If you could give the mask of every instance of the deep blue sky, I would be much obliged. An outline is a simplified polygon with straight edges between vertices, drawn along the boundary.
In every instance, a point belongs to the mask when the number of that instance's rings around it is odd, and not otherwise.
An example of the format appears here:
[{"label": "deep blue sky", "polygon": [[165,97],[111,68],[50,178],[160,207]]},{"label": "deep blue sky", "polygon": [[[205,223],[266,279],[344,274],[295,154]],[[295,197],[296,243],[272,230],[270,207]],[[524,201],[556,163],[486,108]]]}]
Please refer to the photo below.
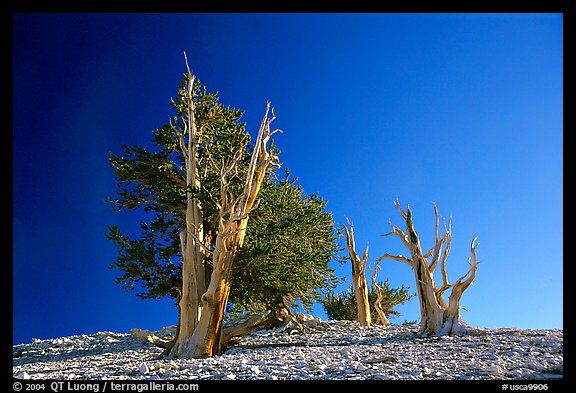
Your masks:
[{"label": "deep blue sky", "polygon": [[[267,100],[271,100],[278,118],[274,125],[285,132],[275,135],[281,159],[308,192],[324,196],[337,222],[354,221],[359,252],[370,242],[370,262],[386,252],[407,254],[396,237],[379,237],[390,230],[389,220],[402,227],[401,218],[393,205],[394,198],[411,205],[424,248],[432,246],[434,221],[432,202],[436,202],[442,216],[453,216],[453,244],[447,267],[451,283],[467,271],[470,241],[476,232],[481,244],[477,251],[481,262],[475,283],[462,297],[463,317],[469,325],[490,327],[563,328],[563,23],[562,14],[15,14],[13,21],[13,307],[13,343],[105,330],[128,332],[131,327],[154,329],[177,323],[177,312],[171,301],[141,300],[113,282],[119,272],[108,269],[117,251],[104,237],[105,225],[134,226],[136,215],[115,213],[104,200],[116,193],[115,178],[107,160],[110,151],[119,153],[121,144],[150,145],[151,131],[165,122],[172,113],[169,103],[185,70],[182,52],[187,52],[191,68],[210,91],[219,91],[222,103],[246,110],[244,119],[252,133],[257,130]],[[414,289],[414,276],[409,266],[391,260],[383,262],[379,279],[389,278],[394,286],[407,285]],[[403,315],[392,322],[420,319],[417,300],[399,308]],[[350,285],[350,265],[333,264],[340,276],[348,277],[341,290]],[[315,313],[326,318],[320,306]]]}]

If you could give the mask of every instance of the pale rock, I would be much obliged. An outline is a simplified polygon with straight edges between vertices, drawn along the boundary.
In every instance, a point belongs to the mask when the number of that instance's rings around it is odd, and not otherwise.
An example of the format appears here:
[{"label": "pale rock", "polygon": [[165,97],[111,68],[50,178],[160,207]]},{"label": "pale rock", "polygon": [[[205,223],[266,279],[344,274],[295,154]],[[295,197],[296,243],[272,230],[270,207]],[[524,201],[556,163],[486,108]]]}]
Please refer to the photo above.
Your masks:
[{"label": "pale rock", "polygon": [[545,371],[546,369],[547,368],[540,363],[541,362],[535,361],[529,361],[527,364],[528,367],[536,371]]},{"label": "pale rock", "polygon": [[139,366],[139,370],[141,374],[148,374],[150,370],[147,364],[145,363],[143,363]]},{"label": "pale rock", "polygon": [[298,348],[296,352],[297,357],[300,359],[305,359],[305,356],[301,348]]},{"label": "pale rock", "polygon": [[15,378],[20,379],[27,380],[31,379],[31,376],[25,371],[23,370],[19,372],[15,375]]},{"label": "pale rock", "polygon": [[51,345],[58,347],[63,347],[68,345],[70,341],[67,337],[64,337],[60,338],[53,340],[53,344]]},{"label": "pale rock", "polygon": [[488,375],[499,376],[503,374],[503,371],[501,367],[497,365],[491,365],[480,370],[480,373],[483,374]]},{"label": "pale rock", "polygon": [[349,347],[347,346],[345,347],[344,347],[340,350],[340,354],[344,356],[349,356],[355,352]]},{"label": "pale rock", "polygon": [[471,336],[487,336],[489,333],[484,329],[473,327],[468,327],[467,329],[467,333]]},{"label": "pale rock", "polygon": [[516,369],[512,370],[507,372],[509,373],[507,373],[510,377],[514,379],[518,379],[522,376],[523,372],[521,369]]},{"label": "pale rock", "polygon": [[319,324],[320,328],[311,330],[305,324],[313,319],[305,313],[285,322],[304,325],[301,335],[289,335],[290,329],[279,332],[269,329],[259,329],[241,337],[240,346],[228,348],[221,356],[191,360],[179,359],[154,360],[163,350],[141,340],[134,340],[130,334],[103,333],[91,335],[73,336],[50,340],[36,340],[31,344],[13,345],[13,374],[19,378],[66,379],[73,375],[77,379],[113,379],[117,380],[154,378],[195,380],[220,379],[384,379],[450,379],[454,380],[521,379],[558,379],[563,377],[563,330],[539,330],[527,331],[486,328],[479,337],[475,335],[453,338],[417,337],[417,327],[381,326],[362,327],[351,321],[326,321]]}]

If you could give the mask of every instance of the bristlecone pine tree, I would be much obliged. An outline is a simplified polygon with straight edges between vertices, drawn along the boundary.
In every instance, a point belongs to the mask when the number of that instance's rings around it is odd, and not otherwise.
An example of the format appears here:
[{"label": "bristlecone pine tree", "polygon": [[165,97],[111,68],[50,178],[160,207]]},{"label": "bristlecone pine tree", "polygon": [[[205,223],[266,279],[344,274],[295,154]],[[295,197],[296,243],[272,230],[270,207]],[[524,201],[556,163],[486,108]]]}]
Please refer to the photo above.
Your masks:
[{"label": "bristlecone pine tree", "polygon": [[360,258],[355,248],[355,241],[353,225],[346,216],[346,219],[348,226],[342,224],[342,229],[345,239],[346,246],[348,251],[352,267],[352,280],[356,299],[358,316],[357,320],[361,326],[370,326],[372,322],[370,311],[370,305],[368,299],[368,287],[366,281],[366,266],[368,258],[368,244],[366,247],[362,258]]},{"label": "bristlecone pine tree", "polygon": [[[172,105],[178,113],[167,124],[153,132],[153,143],[160,149],[155,153],[138,146],[123,146],[123,156],[110,155],[110,161],[118,180],[118,196],[110,200],[118,211],[143,209],[152,220],[140,223],[141,235],[139,239],[127,236],[115,225],[108,226],[106,237],[119,247],[119,255],[111,267],[121,270],[124,275],[115,280],[127,289],[140,289],[140,298],[160,298],[168,296],[176,300],[179,312],[176,340],[165,345],[165,356],[187,358],[210,356],[221,353],[223,342],[233,334],[222,329],[223,312],[233,310],[258,312],[269,311],[271,321],[279,322],[277,317],[299,301],[305,307],[320,298],[320,289],[335,286],[338,280],[328,263],[338,252],[337,237],[330,212],[324,210],[326,203],[318,195],[306,196],[287,171],[285,179],[277,179],[278,152],[270,138],[274,132],[269,129],[274,117],[269,102],[255,142],[249,149],[250,137],[239,120],[243,112],[220,104],[216,94],[208,94],[188,68]],[[234,304],[227,303],[230,295],[234,300]]]},{"label": "bristlecone pine tree", "polygon": [[[404,286],[392,288],[388,279],[382,282],[377,282],[377,286],[382,289],[377,293],[376,286],[373,285],[368,288],[368,299],[371,306],[372,324],[389,325],[388,316],[398,317],[401,314],[394,308],[398,305],[404,304],[413,298],[409,288]],[[357,304],[353,286],[341,292],[337,293],[329,291],[320,301],[329,319],[336,320],[346,320],[357,321]],[[376,309],[376,300],[380,298],[380,306],[382,314],[378,313]],[[379,319],[381,315],[385,315],[383,319]]]},{"label": "bristlecone pine tree", "polygon": [[[394,235],[399,237],[411,254],[410,258],[400,255],[385,254],[379,259],[388,258],[408,264],[414,270],[417,295],[419,299],[421,316],[420,327],[420,334],[424,336],[435,335],[464,335],[467,331],[467,325],[462,319],[460,313],[460,301],[464,292],[473,282],[476,276],[477,268],[476,248],[479,244],[475,234],[472,241],[470,249],[471,255],[468,262],[470,266],[469,270],[453,284],[449,284],[446,268],[446,262],[451,246],[451,218],[445,226],[445,233],[439,237],[439,219],[437,207],[433,204],[436,218],[434,246],[426,252],[423,252],[418,235],[414,227],[410,205],[405,212],[402,208],[398,200],[393,203],[405,221],[406,225],[406,233],[390,222],[393,231],[382,236]],[[434,272],[439,264],[441,268],[442,284],[439,288],[434,279]],[[452,288],[448,304],[444,301],[443,294],[448,288]]]},{"label": "bristlecone pine tree", "polygon": [[[199,200],[195,195],[195,190],[200,189],[198,153],[202,143],[202,134],[198,133],[195,115],[194,84],[195,77],[188,68],[189,80],[187,86],[186,104],[187,110],[181,127],[174,125],[173,130],[180,138],[180,148],[185,158],[187,191],[186,208],[186,226],[180,235],[183,255],[182,282],[182,295],[179,306],[180,322],[174,345],[169,356],[180,358],[196,358],[221,354],[221,338],[225,308],[228,300],[235,260],[243,244],[250,214],[255,205],[258,194],[268,166],[278,164],[278,157],[268,151],[268,143],[274,132],[269,128],[275,116],[270,117],[270,103],[268,103],[258,134],[242,190],[238,196],[234,195],[231,189],[231,179],[238,171],[237,166],[242,157],[243,147],[242,145],[232,159],[217,164],[212,159],[209,163],[220,168],[220,197],[218,203],[218,228],[214,248],[210,250],[204,246],[203,216],[202,207]],[[211,254],[213,267],[209,283],[205,282],[204,265],[207,254]]]}]

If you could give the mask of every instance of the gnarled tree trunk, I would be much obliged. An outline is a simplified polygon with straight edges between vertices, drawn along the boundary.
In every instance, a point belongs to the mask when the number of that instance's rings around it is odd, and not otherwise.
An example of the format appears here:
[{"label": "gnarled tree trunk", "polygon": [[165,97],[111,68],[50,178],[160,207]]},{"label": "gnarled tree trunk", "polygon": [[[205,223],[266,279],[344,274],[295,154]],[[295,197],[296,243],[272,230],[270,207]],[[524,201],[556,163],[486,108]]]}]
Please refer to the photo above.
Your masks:
[{"label": "gnarled tree trunk", "polygon": [[179,138],[180,148],[185,159],[186,179],[186,210],[185,214],[186,226],[180,234],[180,241],[183,260],[182,271],[182,289],[179,302],[179,312],[178,333],[175,339],[174,344],[170,351],[171,356],[179,358],[182,354],[186,341],[193,333],[200,319],[201,309],[200,298],[206,289],[205,274],[207,256],[203,247],[203,214],[201,204],[194,191],[200,189],[200,180],[198,172],[198,146],[201,141],[196,129],[195,108],[193,97],[193,87],[195,79],[188,68],[189,80],[187,86],[187,112],[184,121],[185,127]]},{"label": "gnarled tree trunk", "polygon": [[269,118],[270,104],[268,101],[265,115],[261,124],[248,170],[242,193],[235,200],[231,194],[228,175],[232,173],[241,156],[237,154],[231,163],[221,165],[221,196],[219,206],[219,226],[212,255],[213,269],[208,287],[201,297],[202,312],[198,323],[194,330],[192,335],[182,339],[182,344],[178,353],[173,352],[173,356],[188,358],[194,358],[217,355],[221,353],[222,330],[223,317],[229,294],[235,259],[244,241],[250,212],[256,207],[255,202],[267,169],[268,165],[278,165],[277,156],[267,151],[267,144],[273,133],[280,130],[270,131],[270,124],[274,119],[274,114]]},{"label": "gnarled tree trunk", "polygon": [[[467,326],[460,316],[460,301],[464,291],[472,284],[476,276],[477,268],[476,249],[479,244],[474,235],[471,245],[471,256],[469,260],[470,267],[467,273],[461,277],[453,284],[449,284],[446,269],[446,261],[451,247],[451,232],[450,219],[445,228],[445,232],[440,238],[438,233],[439,225],[439,219],[437,207],[433,204],[436,218],[435,237],[435,245],[424,254],[412,219],[412,212],[409,205],[405,213],[397,199],[394,204],[406,222],[406,233],[390,222],[393,231],[381,236],[397,235],[411,254],[410,258],[400,255],[394,255],[386,254],[379,259],[388,258],[405,263],[412,267],[414,271],[421,316],[420,327],[420,333],[425,336],[430,335],[461,335],[466,334]],[[434,277],[434,272],[439,263],[441,267],[442,279],[442,285],[437,287]],[[443,294],[448,288],[452,288],[448,306],[444,300]]]},{"label": "gnarled tree trunk", "polygon": [[387,326],[391,325],[384,311],[381,306],[381,303],[384,297],[383,294],[383,289],[377,282],[377,273],[381,268],[379,265],[380,259],[375,262],[374,269],[372,275],[372,284],[376,292],[377,297],[374,303],[374,308],[378,316],[381,325]]},{"label": "gnarled tree trunk", "polygon": [[353,226],[347,217],[348,228],[344,225],[342,226],[346,244],[352,266],[352,276],[357,306],[358,316],[358,321],[361,326],[370,326],[372,322],[371,321],[370,308],[368,298],[368,291],[365,274],[367,260],[368,258],[368,245],[366,248],[362,258],[360,258],[355,249],[355,242]]},{"label": "gnarled tree trunk", "polygon": [[[226,305],[230,291],[230,287],[235,260],[244,240],[250,212],[257,207],[256,199],[269,164],[279,166],[277,156],[267,150],[270,137],[279,130],[270,131],[270,124],[274,119],[273,110],[270,118],[270,102],[267,103],[266,111],[259,130],[242,192],[238,197],[234,198],[230,189],[230,176],[235,176],[238,172],[236,167],[244,152],[244,146],[239,146],[235,156],[228,162],[216,163],[211,156],[205,160],[220,169],[220,202],[216,204],[219,209],[219,225],[213,250],[208,249],[209,236],[205,237],[203,226],[203,215],[201,203],[196,196],[201,187],[198,169],[198,153],[202,140],[202,134],[197,132],[193,91],[195,78],[191,72],[186,59],[188,74],[186,102],[186,112],[183,119],[184,128],[181,132],[174,128],[179,137],[179,146],[184,158],[186,168],[186,225],[180,235],[183,259],[182,274],[182,290],[179,302],[179,319],[177,333],[172,347],[167,348],[167,356],[177,358],[195,358],[221,354],[222,324]],[[206,281],[208,261],[211,256],[212,262],[212,271],[208,285]]]}]

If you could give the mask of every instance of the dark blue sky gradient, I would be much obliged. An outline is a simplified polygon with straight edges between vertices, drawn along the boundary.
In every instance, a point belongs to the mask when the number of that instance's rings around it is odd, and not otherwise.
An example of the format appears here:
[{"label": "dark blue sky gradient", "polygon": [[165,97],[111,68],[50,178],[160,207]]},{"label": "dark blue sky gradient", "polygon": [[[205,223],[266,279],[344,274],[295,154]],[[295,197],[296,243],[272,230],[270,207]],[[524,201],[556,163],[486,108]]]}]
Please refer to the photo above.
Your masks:
[{"label": "dark blue sky gradient", "polygon": [[[284,131],[275,138],[285,164],[308,192],[323,195],[339,224],[348,216],[355,224],[358,248],[370,243],[370,262],[386,252],[406,254],[396,238],[378,236],[389,231],[388,220],[402,226],[393,202],[397,195],[404,207],[409,202],[425,249],[432,245],[434,218],[431,202],[436,202],[442,216],[453,216],[453,245],[447,268],[451,282],[466,272],[471,236],[478,233],[480,263],[477,280],[462,298],[463,317],[472,326],[547,328],[562,328],[563,172],[563,53],[562,14],[15,14],[13,21],[14,110],[13,151],[13,342],[108,330],[126,332],[132,327],[154,329],[177,323],[177,312],[170,300],[141,300],[112,282],[118,273],[107,268],[118,251],[104,237],[106,224],[118,224],[122,229],[136,228],[142,214],[116,213],[103,201],[116,193],[115,178],[107,160],[110,151],[119,153],[122,143],[150,147],[151,131],[166,122],[172,111],[169,103],[185,70],[182,52],[186,50],[191,68],[210,91],[220,91],[221,102],[246,111],[244,118],[251,132],[256,132],[268,99],[278,115],[274,125]],[[414,288],[413,273],[407,265],[387,260],[378,278]],[[416,300],[399,308],[403,315],[392,322],[419,319]],[[341,290],[350,285],[350,266],[334,264],[339,275],[348,277]],[[314,312],[325,318],[320,306]]]}]

